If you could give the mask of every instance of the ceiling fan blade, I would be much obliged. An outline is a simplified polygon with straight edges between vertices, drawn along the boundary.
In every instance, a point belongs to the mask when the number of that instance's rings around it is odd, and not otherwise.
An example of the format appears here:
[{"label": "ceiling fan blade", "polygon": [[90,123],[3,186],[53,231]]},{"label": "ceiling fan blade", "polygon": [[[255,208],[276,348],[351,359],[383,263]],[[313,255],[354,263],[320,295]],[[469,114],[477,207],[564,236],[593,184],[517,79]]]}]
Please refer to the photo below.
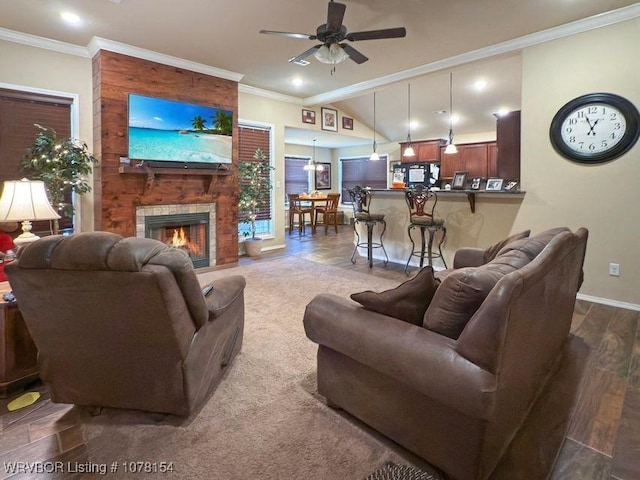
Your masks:
[{"label": "ceiling fan blade", "polygon": [[370,40],[377,39],[398,38],[402,38],[406,36],[406,30],[403,26],[398,28],[393,28],[368,31],[355,32],[347,34],[346,39],[350,41]]},{"label": "ceiling fan blade", "polygon": [[339,44],[349,56],[351,60],[352,60],[358,64],[361,64],[369,60],[368,58],[357,50],[351,46],[347,44]]},{"label": "ceiling fan blade", "polygon": [[327,29],[333,32],[340,32],[346,8],[345,4],[338,3],[331,0],[328,5],[327,25]]},{"label": "ceiling fan blade", "polygon": [[321,44],[313,47],[304,52],[296,57],[289,59],[290,64],[291,63],[295,63],[301,60],[302,60],[316,52],[322,45]]},{"label": "ceiling fan blade", "polygon": [[306,39],[315,40],[316,36],[314,35],[301,33],[285,32],[277,31],[263,30],[258,33],[265,34],[283,36],[293,38]]}]

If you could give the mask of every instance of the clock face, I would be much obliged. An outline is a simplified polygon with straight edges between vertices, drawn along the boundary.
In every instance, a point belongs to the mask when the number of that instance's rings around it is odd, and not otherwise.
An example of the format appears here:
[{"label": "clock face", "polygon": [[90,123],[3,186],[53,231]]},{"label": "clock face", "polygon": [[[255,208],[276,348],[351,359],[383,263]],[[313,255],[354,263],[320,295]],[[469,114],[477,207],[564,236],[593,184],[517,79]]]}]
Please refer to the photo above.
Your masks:
[{"label": "clock face", "polygon": [[561,135],[563,141],[567,147],[579,153],[592,154],[605,152],[613,148],[622,140],[627,128],[626,119],[619,109],[604,103],[598,104],[594,103],[579,108],[570,113],[562,122]]},{"label": "clock face", "polygon": [[634,105],[626,99],[616,95],[603,93],[583,95],[571,101],[561,108],[553,119],[550,130],[550,138],[552,144],[558,153],[572,160],[585,163],[599,163],[611,160],[620,156],[628,151],[636,142],[640,133],[640,114]]}]

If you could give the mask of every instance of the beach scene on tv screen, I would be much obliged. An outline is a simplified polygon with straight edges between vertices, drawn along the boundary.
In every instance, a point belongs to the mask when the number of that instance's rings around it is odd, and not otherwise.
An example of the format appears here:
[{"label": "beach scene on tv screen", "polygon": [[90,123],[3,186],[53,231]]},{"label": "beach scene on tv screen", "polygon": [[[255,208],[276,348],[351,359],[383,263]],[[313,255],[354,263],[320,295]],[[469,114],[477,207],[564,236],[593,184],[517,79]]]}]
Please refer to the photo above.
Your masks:
[{"label": "beach scene on tv screen", "polygon": [[212,107],[130,94],[129,99],[129,123],[128,127],[129,145],[129,158],[139,160],[168,161],[210,163],[232,163],[232,136],[233,124],[231,111]]}]

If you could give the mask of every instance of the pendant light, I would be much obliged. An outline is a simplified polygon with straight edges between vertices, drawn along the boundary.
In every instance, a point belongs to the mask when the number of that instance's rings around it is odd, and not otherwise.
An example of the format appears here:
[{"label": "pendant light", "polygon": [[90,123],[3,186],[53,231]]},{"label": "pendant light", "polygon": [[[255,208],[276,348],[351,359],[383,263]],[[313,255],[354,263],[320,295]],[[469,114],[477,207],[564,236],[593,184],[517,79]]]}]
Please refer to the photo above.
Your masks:
[{"label": "pendant light", "polygon": [[444,151],[444,154],[454,154],[458,153],[456,145],[453,142],[453,138],[452,121],[453,117],[452,102],[452,73],[450,73],[450,90],[449,101],[450,99],[449,106],[449,134],[448,143]]},{"label": "pendant light", "polygon": [[303,170],[308,171],[312,170],[315,171],[321,171],[324,169],[323,165],[316,163],[315,158],[316,158],[315,151],[316,139],[313,139],[313,151],[312,158],[308,164],[303,167]]},{"label": "pendant light", "polygon": [[376,161],[381,160],[377,152],[376,133],[376,93],[374,90],[373,95],[373,138],[372,153],[368,159],[372,161]]},{"label": "pendant light", "polygon": [[410,109],[411,99],[410,90],[411,92],[410,86],[410,82],[408,85],[408,126],[407,145],[403,153],[403,157],[411,157],[415,156],[415,152],[411,144],[411,137],[410,133],[411,125],[411,116]]}]

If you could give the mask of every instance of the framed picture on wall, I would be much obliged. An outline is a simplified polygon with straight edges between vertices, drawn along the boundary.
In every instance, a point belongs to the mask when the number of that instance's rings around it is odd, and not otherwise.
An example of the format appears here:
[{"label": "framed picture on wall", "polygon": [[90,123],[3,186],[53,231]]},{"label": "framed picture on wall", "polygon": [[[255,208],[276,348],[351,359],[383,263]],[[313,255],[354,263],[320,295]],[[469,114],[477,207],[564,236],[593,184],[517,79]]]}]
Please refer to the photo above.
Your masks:
[{"label": "framed picture on wall", "polygon": [[353,130],[353,119],[348,117],[342,117],[342,128],[346,130]]},{"label": "framed picture on wall", "polygon": [[338,131],[337,118],[337,110],[323,107],[321,109],[322,120],[321,118],[321,129],[325,130],[337,132]]},{"label": "framed picture on wall", "polygon": [[315,124],[316,122],[316,115],[315,111],[306,109],[302,109],[302,122],[308,124]]},{"label": "framed picture on wall", "polygon": [[331,163],[318,163],[324,168],[321,170],[315,170],[315,190],[324,190],[331,189]]}]

